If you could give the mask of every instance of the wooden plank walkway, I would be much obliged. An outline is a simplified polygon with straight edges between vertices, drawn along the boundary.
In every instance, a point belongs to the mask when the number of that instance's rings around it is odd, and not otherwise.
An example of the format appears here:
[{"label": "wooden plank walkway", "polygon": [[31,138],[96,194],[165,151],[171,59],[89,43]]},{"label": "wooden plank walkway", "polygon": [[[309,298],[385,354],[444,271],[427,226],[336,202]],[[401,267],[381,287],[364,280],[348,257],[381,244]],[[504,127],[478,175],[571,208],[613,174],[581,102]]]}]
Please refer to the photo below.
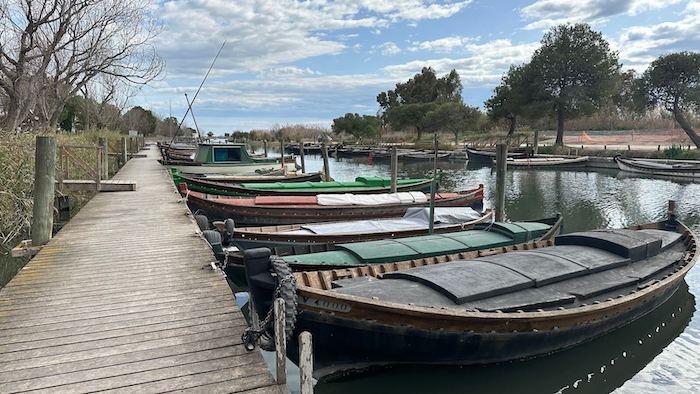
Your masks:
[{"label": "wooden plank walkway", "polygon": [[115,178],[137,181],[138,189],[132,192],[97,194],[0,293],[0,392],[63,392],[78,393],[99,391],[138,393],[179,391],[215,393],[236,392],[275,393],[280,391],[259,352],[245,352],[240,338],[246,323],[223,276],[207,267],[214,258],[207,244],[196,232],[196,227],[163,167],[157,161],[156,149],[151,147],[146,158],[131,159]]}]

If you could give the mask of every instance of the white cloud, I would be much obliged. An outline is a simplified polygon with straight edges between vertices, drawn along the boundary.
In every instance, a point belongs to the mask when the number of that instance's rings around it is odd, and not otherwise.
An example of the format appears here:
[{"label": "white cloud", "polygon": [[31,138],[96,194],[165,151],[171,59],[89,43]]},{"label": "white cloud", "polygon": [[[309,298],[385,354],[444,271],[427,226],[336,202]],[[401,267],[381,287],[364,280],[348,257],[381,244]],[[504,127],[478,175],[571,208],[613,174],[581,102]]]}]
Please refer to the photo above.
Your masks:
[{"label": "white cloud", "polygon": [[375,49],[379,51],[382,55],[386,56],[390,56],[395,55],[401,52],[401,49],[393,42],[386,42],[384,43],[376,46]]},{"label": "white cloud", "polygon": [[442,53],[446,53],[451,52],[457,49],[463,49],[468,44],[474,42],[477,38],[464,36],[450,36],[434,40],[418,42],[413,42],[412,45],[409,49],[409,51],[420,51],[418,50]]},{"label": "white cloud", "polygon": [[635,26],[623,29],[618,40],[613,41],[613,47],[619,51],[621,60],[626,67],[642,71],[658,56],[665,53],[680,51],[697,51],[700,46],[700,37],[697,32],[700,31],[700,1],[691,1],[686,7],[680,20],[644,26]]},{"label": "white cloud", "polygon": [[420,71],[422,67],[429,66],[433,67],[438,74],[444,74],[453,69],[457,70],[465,87],[490,86],[498,82],[505,71],[513,64],[520,64],[529,60],[535,49],[540,45],[536,42],[521,44],[513,44],[509,39],[498,39],[480,44],[472,43],[465,45],[465,50],[469,52],[469,56],[458,58],[447,58],[420,60],[415,60],[407,63],[387,66],[383,69],[390,75],[398,79],[408,78]]},{"label": "white cloud", "polygon": [[602,23],[610,17],[621,14],[634,15],[641,12],[661,8],[678,3],[683,0],[537,0],[533,3],[520,9],[521,17],[530,22],[524,29],[546,29],[557,24],[575,22]]}]

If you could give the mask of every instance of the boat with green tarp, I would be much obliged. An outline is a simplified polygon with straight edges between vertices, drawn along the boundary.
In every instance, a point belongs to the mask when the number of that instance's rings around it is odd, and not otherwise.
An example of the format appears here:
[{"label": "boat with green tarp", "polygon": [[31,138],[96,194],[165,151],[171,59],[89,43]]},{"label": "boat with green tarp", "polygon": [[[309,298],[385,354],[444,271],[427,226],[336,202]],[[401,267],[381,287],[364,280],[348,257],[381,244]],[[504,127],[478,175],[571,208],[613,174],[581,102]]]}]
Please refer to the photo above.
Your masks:
[{"label": "boat with green tarp", "polygon": [[186,183],[190,190],[211,194],[236,196],[240,194],[237,188],[241,183],[249,183],[300,182],[316,182],[321,180],[321,173],[315,173],[294,174],[282,175],[244,175],[240,176],[224,175],[196,176],[182,174],[175,169],[171,170],[173,180],[177,187],[180,183]]},{"label": "boat with green tarp", "polygon": [[[280,257],[295,271],[308,271],[322,269],[338,269],[411,260],[434,258],[442,259],[459,258],[461,254],[478,250],[521,244],[535,240],[548,240],[557,235],[561,229],[562,221],[561,217],[537,221],[481,223],[468,230],[450,233],[362,242],[329,245],[329,251]],[[245,285],[245,271],[243,259],[235,253],[227,259],[225,271],[228,276],[236,285]]]}]

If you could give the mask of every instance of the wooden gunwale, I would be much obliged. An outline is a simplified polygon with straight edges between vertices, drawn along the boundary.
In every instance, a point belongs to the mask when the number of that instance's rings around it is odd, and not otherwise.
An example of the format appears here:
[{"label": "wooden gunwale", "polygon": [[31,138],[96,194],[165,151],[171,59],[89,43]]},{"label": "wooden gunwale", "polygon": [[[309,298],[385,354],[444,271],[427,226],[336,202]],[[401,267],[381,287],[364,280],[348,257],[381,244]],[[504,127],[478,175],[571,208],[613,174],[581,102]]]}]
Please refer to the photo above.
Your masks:
[{"label": "wooden gunwale", "polygon": [[[661,280],[645,283],[645,287],[603,302],[548,311],[510,312],[494,312],[470,311],[448,308],[433,308],[383,301],[378,301],[356,296],[332,292],[326,289],[309,286],[313,274],[325,281],[334,280],[333,276],[343,272],[350,275],[344,277],[363,276],[377,276],[384,272],[421,265],[411,261],[337,270],[295,273],[300,300],[311,298],[330,302],[347,304],[350,308],[349,313],[335,312],[336,317],[363,321],[369,315],[376,324],[399,325],[409,325],[417,328],[432,330],[438,329],[462,331],[466,328],[476,331],[510,333],[514,331],[548,331],[568,328],[612,317],[636,308],[678,286],[698,259],[697,238],[684,224],[677,222],[687,250],[684,263],[671,274]],[[505,253],[516,250],[543,247],[553,245],[553,241],[539,241],[530,243],[490,250],[484,253],[495,254]],[[300,302],[301,309],[323,314],[329,312],[322,309],[312,307]],[[635,226],[636,229],[649,228],[658,228],[659,222],[649,225]],[[485,252],[471,252],[466,254],[477,254]]]}]

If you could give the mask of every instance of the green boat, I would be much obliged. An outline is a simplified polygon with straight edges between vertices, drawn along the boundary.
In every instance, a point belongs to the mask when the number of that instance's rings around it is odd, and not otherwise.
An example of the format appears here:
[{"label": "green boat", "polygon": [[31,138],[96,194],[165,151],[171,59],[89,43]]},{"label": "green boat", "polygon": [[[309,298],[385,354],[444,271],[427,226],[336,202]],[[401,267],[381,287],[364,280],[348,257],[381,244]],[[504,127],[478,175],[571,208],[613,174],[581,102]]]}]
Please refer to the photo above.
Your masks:
[{"label": "green boat", "polygon": [[[228,185],[225,190],[225,195],[240,196],[259,196],[263,195],[272,196],[308,196],[320,194],[370,194],[389,193],[391,189],[391,179],[382,177],[358,177],[353,181],[348,182],[334,181],[327,182],[321,181],[292,182],[250,183],[252,182]],[[409,179],[397,179],[397,192],[420,191],[429,192],[431,179]],[[208,189],[207,193],[211,193],[213,189]]]},{"label": "green boat", "polygon": [[[476,225],[473,229],[450,233],[362,242],[331,245],[329,251],[280,257],[295,271],[304,271],[338,269],[377,264],[390,263],[436,257],[449,260],[462,258],[461,254],[477,250],[489,249],[525,243],[535,240],[548,240],[559,234],[562,222],[561,216],[536,221],[483,223]],[[238,286],[245,286],[245,270],[242,259],[234,253],[227,260],[225,270],[229,278]]]},{"label": "green boat", "polygon": [[[179,161],[175,163],[164,161],[163,163],[182,173],[203,175],[204,174],[252,175],[260,174],[282,169],[282,165],[280,159],[276,158],[264,158],[252,157],[248,152],[245,144],[239,143],[203,143],[198,145],[193,161]],[[296,162],[285,163],[286,170],[291,172],[296,170]]]}]

